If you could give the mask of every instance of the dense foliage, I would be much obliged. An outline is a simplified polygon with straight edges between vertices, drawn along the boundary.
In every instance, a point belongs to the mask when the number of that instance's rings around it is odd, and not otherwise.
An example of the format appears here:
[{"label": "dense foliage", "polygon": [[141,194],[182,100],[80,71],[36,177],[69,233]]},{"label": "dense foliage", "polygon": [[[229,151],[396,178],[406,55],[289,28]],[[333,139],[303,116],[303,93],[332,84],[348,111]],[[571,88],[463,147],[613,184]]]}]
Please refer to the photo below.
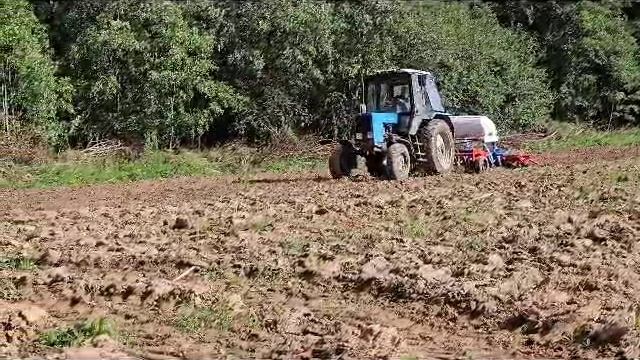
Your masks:
[{"label": "dense foliage", "polygon": [[526,31],[537,39],[541,50],[539,64],[548,70],[551,82],[551,88],[557,95],[552,115],[558,119],[585,122],[596,127],[609,127],[613,125],[640,124],[637,116],[640,111],[640,95],[639,91],[640,69],[638,40],[640,36],[640,3],[628,0],[582,1],[573,2],[553,0],[541,2],[520,0],[502,3],[489,1],[490,6],[504,26]]},{"label": "dense foliage", "polygon": [[640,109],[640,68],[637,39],[640,34],[640,6],[631,1],[515,1],[505,2],[474,0],[454,2],[377,0],[373,1],[287,0],[239,1],[223,0],[116,0],[112,1],[0,0],[0,114],[5,132],[25,129],[41,131],[53,145],[81,145],[96,139],[115,138],[152,147],[173,147],[242,137],[249,140],[272,141],[305,131],[331,137],[341,136],[351,125],[351,117],[362,95],[361,77],[382,68],[405,67],[432,70],[436,75],[448,109],[455,113],[482,113],[491,116],[503,131],[517,131],[529,128],[550,117],[586,122],[600,128],[639,123],[636,116]]},{"label": "dense foliage", "polygon": [[15,131],[21,131],[21,119],[28,119],[34,126],[28,130],[44,130],[51,143],[55,143],[60,140],[62,134],[57,117],[58,110],[68,109],[70,90],[65,78],[55,77],[55,67],[50,55],[45,27],[40,24],[33,13],[30,5],[24,1],[6,0],[0,0],[0,118],[5,133],[9,134]]}]

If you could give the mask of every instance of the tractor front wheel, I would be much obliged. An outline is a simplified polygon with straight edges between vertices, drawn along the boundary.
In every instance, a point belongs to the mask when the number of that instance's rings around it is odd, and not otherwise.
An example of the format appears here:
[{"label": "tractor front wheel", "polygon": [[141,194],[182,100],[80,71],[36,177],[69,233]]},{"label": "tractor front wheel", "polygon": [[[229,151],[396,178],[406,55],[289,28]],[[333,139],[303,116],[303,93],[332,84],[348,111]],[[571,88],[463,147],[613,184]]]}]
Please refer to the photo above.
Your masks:
[{"label": "tractor front wheel", "polygon": [[455,155],[455,150],[453,134],[447,123],[441,119],[434,119],[421,129],[421,141],[425,147],[426,170],[431,173],[436,174],[441,174],[449,172],[453,167]]},{"label": "tractor front wheel", "polygon": [[345,144],[338,144],[333,151],[329,159],[329,168],[331,176],[335,179],[338,179],[344,177],[348,177],[352,175],[353,170],[357,168],[357,156],[352,146]]},{"label": "tractor front wheel", "polygon": [[404,144],[398,143],[394,143],[388,148],[387,155],[386,165],[388,177],[393,180],[403,180],[408,178],[411,167],[411,160],[409,150]]}]

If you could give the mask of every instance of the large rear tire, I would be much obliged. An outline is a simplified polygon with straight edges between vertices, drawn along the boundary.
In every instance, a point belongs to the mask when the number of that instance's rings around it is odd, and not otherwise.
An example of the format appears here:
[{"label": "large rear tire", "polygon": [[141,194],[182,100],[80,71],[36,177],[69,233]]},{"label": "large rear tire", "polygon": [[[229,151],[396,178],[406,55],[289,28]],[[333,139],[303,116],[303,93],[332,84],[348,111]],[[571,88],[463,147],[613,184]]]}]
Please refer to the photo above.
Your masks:
[{"label": "large rear tire", "polygon": [[453,134],[447,123],[441,119],[434,119],[421,129],[421,141],[425,147],[425,167],[428,172],[434,174],[443,174],[452,170],[454,164],[455,152],[455,146]]},{"label": "large rear tire", "polygon": [[352,146],[345,144],[338,144],[333,151],[329,159],[329,168],[331,176],[335,179],[352,176],[353,170],[357,168],[357,156]]},{"label": "large rear tire", "polygon": [[395,143],[388,147],[386,164],[387,174],[390,179],[395,180],[403,180],[408,178],[411,168],[411,157],[408,148],[403,144],[399,143]]}]

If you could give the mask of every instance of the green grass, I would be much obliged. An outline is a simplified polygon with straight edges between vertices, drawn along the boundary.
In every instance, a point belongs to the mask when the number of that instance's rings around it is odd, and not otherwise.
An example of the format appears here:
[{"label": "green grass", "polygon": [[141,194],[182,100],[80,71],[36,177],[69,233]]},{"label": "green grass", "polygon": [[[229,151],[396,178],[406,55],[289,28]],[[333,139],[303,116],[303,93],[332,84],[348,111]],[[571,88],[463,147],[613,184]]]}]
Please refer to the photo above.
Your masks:
[{"label": "green grass", "polygon": [[458,248],[464,251],[469,251],[473,252],[480,253],[486,250],[488,246],[487,242],[480,238],[472,237],[462,239],[458,243]]},{"label": "green grass", "polygon": [[62,348],[66,347],[79,346],[101,335],[106,335],[113,338],[116,335],[115,328],[112,322],[104,318],[100,318],[95,320],[82,322],[71,327],[60,328],[47,331],[40,335],[40,342],[44,345],[49,347]]},{"label": "green grass", "polygon": [[116,183],[145,180],[160,179],[184,176],[207,176],[245,174],[262,172],[281,173],[307,171],[319,169],[322,162],[318,159],[292,157],[284,159],[267,159],[254,155],[246,155],[212,151],[208,152],[181,152],[177,154],[163,151],[149,152],[136,161],[109,158],[97,159],[86,159],[82,161],[61,161],[32,166],[22,165],[0,165],[0,188],[48,188],[62,186],[78,186],[102,183]]},{"label": "green grass", "polygon": [[301,172],[302,171],[325,169],[326,165],[326,160],[309,157],[289,157],[291,158],[280,159],[264,164],[264,171],[274,173]]},{"label": "green grass", "polygon": [[37,270],[37,266],[34,260],[28,258],[20,257],[0,257],[0,270],[10,270],[29,271]]},{"label": "green grass", "polygon": [[410,215],[407,215],[404,222],[404,226],[401,230],[404,235],[409,237],[413,239],[424,239],[427,235],[429,231],[428,225],[425,223],[423,218]]},{"label": "green grass", "polygon": [[556,133],[556,135],[547,140],[529,142],[525,144],[525,148],[530,151],[539,152],[548,152],[597,147],[605,147],[620,148],[632,146],[640,146],[640,129],[633,129],[605,132],[565,123],[555,123],[550,126],[551,131]]},{"label": "green grass", "polygon": [[281,246],[285,255],[295,257],[301,256],[308,252],[310,245],[307,241],[298,238],[292,237],[293,238],[288,238],[280,242],[280,246]]},{"label": "green grass", "polygon": [[229,331],[233,324],[233,315],[231,309],[225,305],[219,305],[214,307],[205,307],[189,306],[183,308],[176,322],[176,327],[186,333],[198,334],[202,332],[203,330],[212,328],[221,331]]}]

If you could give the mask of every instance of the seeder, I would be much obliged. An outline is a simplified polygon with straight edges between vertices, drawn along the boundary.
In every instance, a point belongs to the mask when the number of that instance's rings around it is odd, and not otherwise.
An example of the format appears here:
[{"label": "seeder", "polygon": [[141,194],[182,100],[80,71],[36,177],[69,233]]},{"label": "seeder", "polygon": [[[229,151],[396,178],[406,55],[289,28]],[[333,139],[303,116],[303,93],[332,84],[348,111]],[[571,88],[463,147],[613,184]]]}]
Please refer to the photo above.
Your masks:
[{"label": "seeder", "polygon": [[455,143],[456,147],[455,156],[456,165],[464,167],[468,171],[479,173],[493,167],[525,167],[536,163],[534,159],[530,155],[505,149],[498,146],[498,140],[497,131],[494,123],[487,116],[452,116],[451,119],[455,132]]}]

